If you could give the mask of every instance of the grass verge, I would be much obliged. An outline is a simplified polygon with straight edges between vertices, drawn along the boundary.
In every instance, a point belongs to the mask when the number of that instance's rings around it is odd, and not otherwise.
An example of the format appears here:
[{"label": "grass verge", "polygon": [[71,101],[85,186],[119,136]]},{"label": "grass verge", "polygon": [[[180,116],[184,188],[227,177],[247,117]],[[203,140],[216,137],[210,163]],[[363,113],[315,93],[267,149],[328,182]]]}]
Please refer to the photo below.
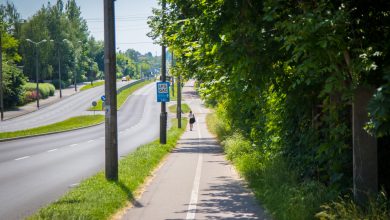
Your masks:
[{"label": "grass verge", "polygon": [[0,139],[4,139],[29,136],[50,133],[64,131],[69,130],[86,127],[89,126],[98,124],[104,121],[104,115],[89,115],[85,116],[79,116],[67,119],[67,120],[49,125],[23,130],[11,132],[1,132],[0,135]]},{"label": "grass verge", "polygon": [[[191,110],[189,106],[188,105],[184,103],[184,105],[183,103],[181,108],[183,109],[181,109],[183,113],[189,113],[190,109]],[[168,107],[170,112],[175,113],[176,113],[176,111],[177,105],[175,104],[173,105],[172,105]]]},{"label": "grass verge", "polygon": [[[133,200],[137,189],[144,183],[146,179],[158,165],[165,155],[169,153],[176,145],[180,137],[185,130],[187,119],[182,120],[184,126],[180,129],[173,127],[168,131],[167,144],[163,145],[159,144],[159,139],[148,144],[141,146],[135,151],[119,161],[119,178],[118,182],[106,181],[103,171],[81,182],[80,185],[69,192],[57,201],[41,209],[35,214],[27,219],[103,219],[107,219],[114,214],[120,209],[126,206],[128,202]],[[176,124],[175,120],[172,124]]]},{"label": "grass verge", "polygon": [[80,88],[80,91],[88,90],[89,89],[103,85],[104,85],[105,81],[95,81],[97,82],[93,82],[93,85],[89,84],[86,85]]},{"label": "grass verge", "polygon": [[[120,109],[121,107],[127,99],[129,95],[130,95],[135,91],[148,84],[152,82],[153,81],[145,81],[135,84],[124,90],[118,94],[117,95],[117,109]],[[95,107],[91,107],[87,110],[92,110],[101,111],[102,109],[102,104],[103,104],[102,100],[98,99],[97,104]]]},{"label": "grass verge", "polygon": [[282,156],[265,156],[266,152],[261,152],[253,148],[251,142],[239,132],[235,132],[229,131],[221,119],[215,113],[207,115],[206,119],[207,125],[211,133],[215,133],[221,142],[227,157],[235,166],[239,172],[247,181],[251,189],[257,198],[261,203],[267,209],[274,219],[285,220],[294,220],[317,219],[325,220],[348,219],[389,219],[389,204],[384,193],[377,198],[370,200],[369,204],[364,209],[355,204],[350,197],[336,198],[341,193],[337,191],[333,191],[318,181],[310,180],[302,181],[298,172],[288,165]]}]

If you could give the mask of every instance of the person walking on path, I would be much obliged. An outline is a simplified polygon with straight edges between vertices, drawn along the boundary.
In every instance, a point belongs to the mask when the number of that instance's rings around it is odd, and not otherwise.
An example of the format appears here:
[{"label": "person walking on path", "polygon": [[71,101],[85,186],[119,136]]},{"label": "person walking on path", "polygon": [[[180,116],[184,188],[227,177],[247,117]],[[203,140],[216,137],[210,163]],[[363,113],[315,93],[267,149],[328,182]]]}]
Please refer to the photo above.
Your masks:
[{"label": "person walking on path", "polygon": [[193,112],[191,111],[190,110],[189,116],[190,130],[191,132],[193,128],[193,124],[194,124],[196,120],[195,121],[195,116]]}]

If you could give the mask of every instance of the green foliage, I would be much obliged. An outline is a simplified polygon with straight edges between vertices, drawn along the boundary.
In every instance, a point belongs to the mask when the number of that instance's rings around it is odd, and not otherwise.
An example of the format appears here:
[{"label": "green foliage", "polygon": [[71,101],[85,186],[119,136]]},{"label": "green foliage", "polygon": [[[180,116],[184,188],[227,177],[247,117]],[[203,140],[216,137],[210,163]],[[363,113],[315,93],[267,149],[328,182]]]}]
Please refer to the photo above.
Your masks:
[{"label": "green foliage", "polygon": [[361,220],[365,219],[372,220],[386,220],[390,218],[389,211],[389,203],[385,194],[381,191],[377,199],[370,199],[366,208],[363,208],[357,205],[351,198],[347,196],[340,198],[336,201],[325,204],[321,206],[322,211],[316,214],[316,218],[323,220],[335,220],[339,219],[352,220]]},{"label": "green foliage", "polygon": [[9,132],[4,132],[0,133],[0,139],[14,138],[45,134],[49,133],[66,131],[81,128],[98,124],[104,121],[104,116],[102,115],[90,115],[86,116],[79,116],[67,119],[67,120],[60,122],[44,126],[19,131]]},{"label": "green foliage", "polygon": [[[390,128],[388,124],[388,90],[385,76],[390,66],[389,58],[390,44],[387,39],[390,34],[390,6],[383,1],[368,5],[362,2],[350,1],[276,1],[272,0],[258,1],[195,1],[173,0],[168,2],[167,10],[156,9],[148,22],[153,31],[149,35],[157,42],[168,46],[177,59],[173,73],[180,73],[186,78],[196,78],[199,83],[199,92],[207,105],[216,106],[224,121],[214,129],[222,136],[227,135],[222,127],[226,126],[228,131],[239,131],[247,143],[233,144],[232,151],[239,155],[231,155],[232,160],[238,156],[254,153],[270,160],[281,158],[297,171],[297,182],[311,180],[318,181],[333,190],[344,192],[351,187],[352,173],[352,138],[351,106],[355,89],[365,86],[380,88],[371,103],[371,122],[368,126],[374,134],[381,136],[389,134]],[[240,140],[241,136],[233,139]]]},{"label": "green foliage", "polygon": [[[55,88],[53,84],[47,83],[39,83],[38,86],[39,84],[38,90],[39,88],[39,97],[45,99],[49,97],[49,96],[53,96],[55,92]],[[24,86],[25,91],[28,92],[33,92],[35,95],[36,89],[36,83],[26,83]]]},{"label": "green foliage", "polygon": [[[232,161],[242,176],[248,181],[249,185],[257,197],[275,219],[287,219],[285,220],[295,219],[299,220],[306,219],[313,219],[315,213],[320,212],[320,205],[334,197],[333,192],[328,189],[322,184],[316,181],[307,181],[301,182],[297,170],[290,167],[282,157],[269,155],[259,152],[251,143],[250,139],[244,137],[241,132],[233,131],[225,131],[219,131],[218,137],[222,142],[223,147],[228,159]],[[213,132],[218,130],[222,130],[227,126],[222,126],[224,119],[220,114],[207,115],[208,128]]]},{"label": "green foliage", "polygon": [[14,107],[19,104],[23,103],[25,90],[23,85],[26,83],[26,79],[23,75],[21,71],[13,64],[3,62],[3,71],[2,69],[3,79],[4,105],[5,109]]},{"label": "green foliage", "polygon": [[[128,203],[133,201],[135,192],[139,189],[148,177],[158,165],[164,156],[170,152],[175,146],[180,137],[185,130],[187,119],[182,119],[183,126],[181,130],[173,126],[168,132],[167,139],[168,143],[164,145],[159,144],[159,139],[148,144],[141,146],[121,160],[119,162],[119,182],[106,181],[103,171],[81,182],[79,186],[69,192],[57,201],[43,208],[27,219],[107,219]],[[173,124],[177,124],[174,119]]]}]

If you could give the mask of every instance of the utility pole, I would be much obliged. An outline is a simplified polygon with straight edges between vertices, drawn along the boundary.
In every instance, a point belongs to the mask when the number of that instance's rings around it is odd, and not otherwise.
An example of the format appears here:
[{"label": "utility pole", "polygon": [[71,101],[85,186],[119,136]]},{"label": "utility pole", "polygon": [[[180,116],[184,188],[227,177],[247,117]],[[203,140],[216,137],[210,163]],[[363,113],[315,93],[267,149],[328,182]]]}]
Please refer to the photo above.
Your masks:
[{"label": "utility pole", "polygon": [[[166,144],[167,140],[167,120],[166,103],[161,101],[160,125],[160,143],[162,144]],[[161,80],[162,82],[166,82],[166,48],[163,41],[162,48],[162,67]],[[165,23],[164,16],[166,4],[166,0],[162,0],[162,11],[163,31],[162,36],[164,42],[165,28]]]},{"label": "utility pole", "polygon": [[181,125],[181,111],[182,113],[181,106],[181,75],[179,71],[178,75],[177,84],[177,114],[178,124],[178,128],[179,128],[183,127]]},{"label": "utility pole", "polygon": [[60,46],[59,44],[61,43],[58,43],[57,53],[58,55],[58,64],[59,84],[60,98],[62,98],[62,92],[61,77],[61,68],[60,53]]},{"label": "utility pole", "polygon": [[174,59],[173,50],[171,53],[171,68],[170,73],[172,81],[172,94],[174,97],[175,93],[174,78],[173,73],[172,75],[173,71],[174,63]]},{"label": "utility pole", "polygon": [[0,30],[0,105],[1,117],[1,121],[3,121],[4,117],[4,111],[3,94],[3,82],[2,65],[2,30]]},{"label": "utility pole", "polygon": [[104,0],[104,61],[105,83],[105,92],[106,96],[105,107],[105,173],[107,180],[118,181],[118,145],[117,122],[117,111],[116,88],[116,68],[115,35],[115,15],[114,0]]}]

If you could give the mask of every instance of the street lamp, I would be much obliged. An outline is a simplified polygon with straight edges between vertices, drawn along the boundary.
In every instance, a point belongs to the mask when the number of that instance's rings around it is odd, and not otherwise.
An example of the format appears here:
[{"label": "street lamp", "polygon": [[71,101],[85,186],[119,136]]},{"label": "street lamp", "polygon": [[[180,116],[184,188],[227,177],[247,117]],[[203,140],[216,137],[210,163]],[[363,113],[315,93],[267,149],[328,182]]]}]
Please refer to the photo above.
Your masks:
[{"label": "street lamp", "polygon": [[[76,93],[77,91],[77,84],[76,80],[77,76],[76,71],[76,66],[77,65],[75,65],[74,72],[74,83]],[[63,41],[71,44],[74,46],[74,44],[70,41],[68,39],[64,39]],[[76,59],[77,59],[77,55],[75,55],[75,62],[76,63],[74,64],[77,64]],[[79,40],[79,41],[76,42],[80,44],[83,42]]]},{"label": "street lamp", "polygon": [[[58,74],[59,84],[60,98],[62,98],[62,88],[61,71],[61,64],[60,60],[61,62],[60,53],[60,45],[61,41],[56,43],[58,43],[57,49],[58,63]],[[63,39],[62,42],[64,42],[68,41],[67,39]],[[50,42],[54,42],[54,40],[50,40]]]},{"label": "street lamp", "polygon": [[35,42],[29,39],[27,39],[25,40],[31,43],[35,46],[35,54],[36,60],[35,58],[36,66],[36,92],[37,108],[39,108],[39,89],[38,72],[38,48],[39,44],[40,44],[48,41],[45,39],[39,42]]}]

